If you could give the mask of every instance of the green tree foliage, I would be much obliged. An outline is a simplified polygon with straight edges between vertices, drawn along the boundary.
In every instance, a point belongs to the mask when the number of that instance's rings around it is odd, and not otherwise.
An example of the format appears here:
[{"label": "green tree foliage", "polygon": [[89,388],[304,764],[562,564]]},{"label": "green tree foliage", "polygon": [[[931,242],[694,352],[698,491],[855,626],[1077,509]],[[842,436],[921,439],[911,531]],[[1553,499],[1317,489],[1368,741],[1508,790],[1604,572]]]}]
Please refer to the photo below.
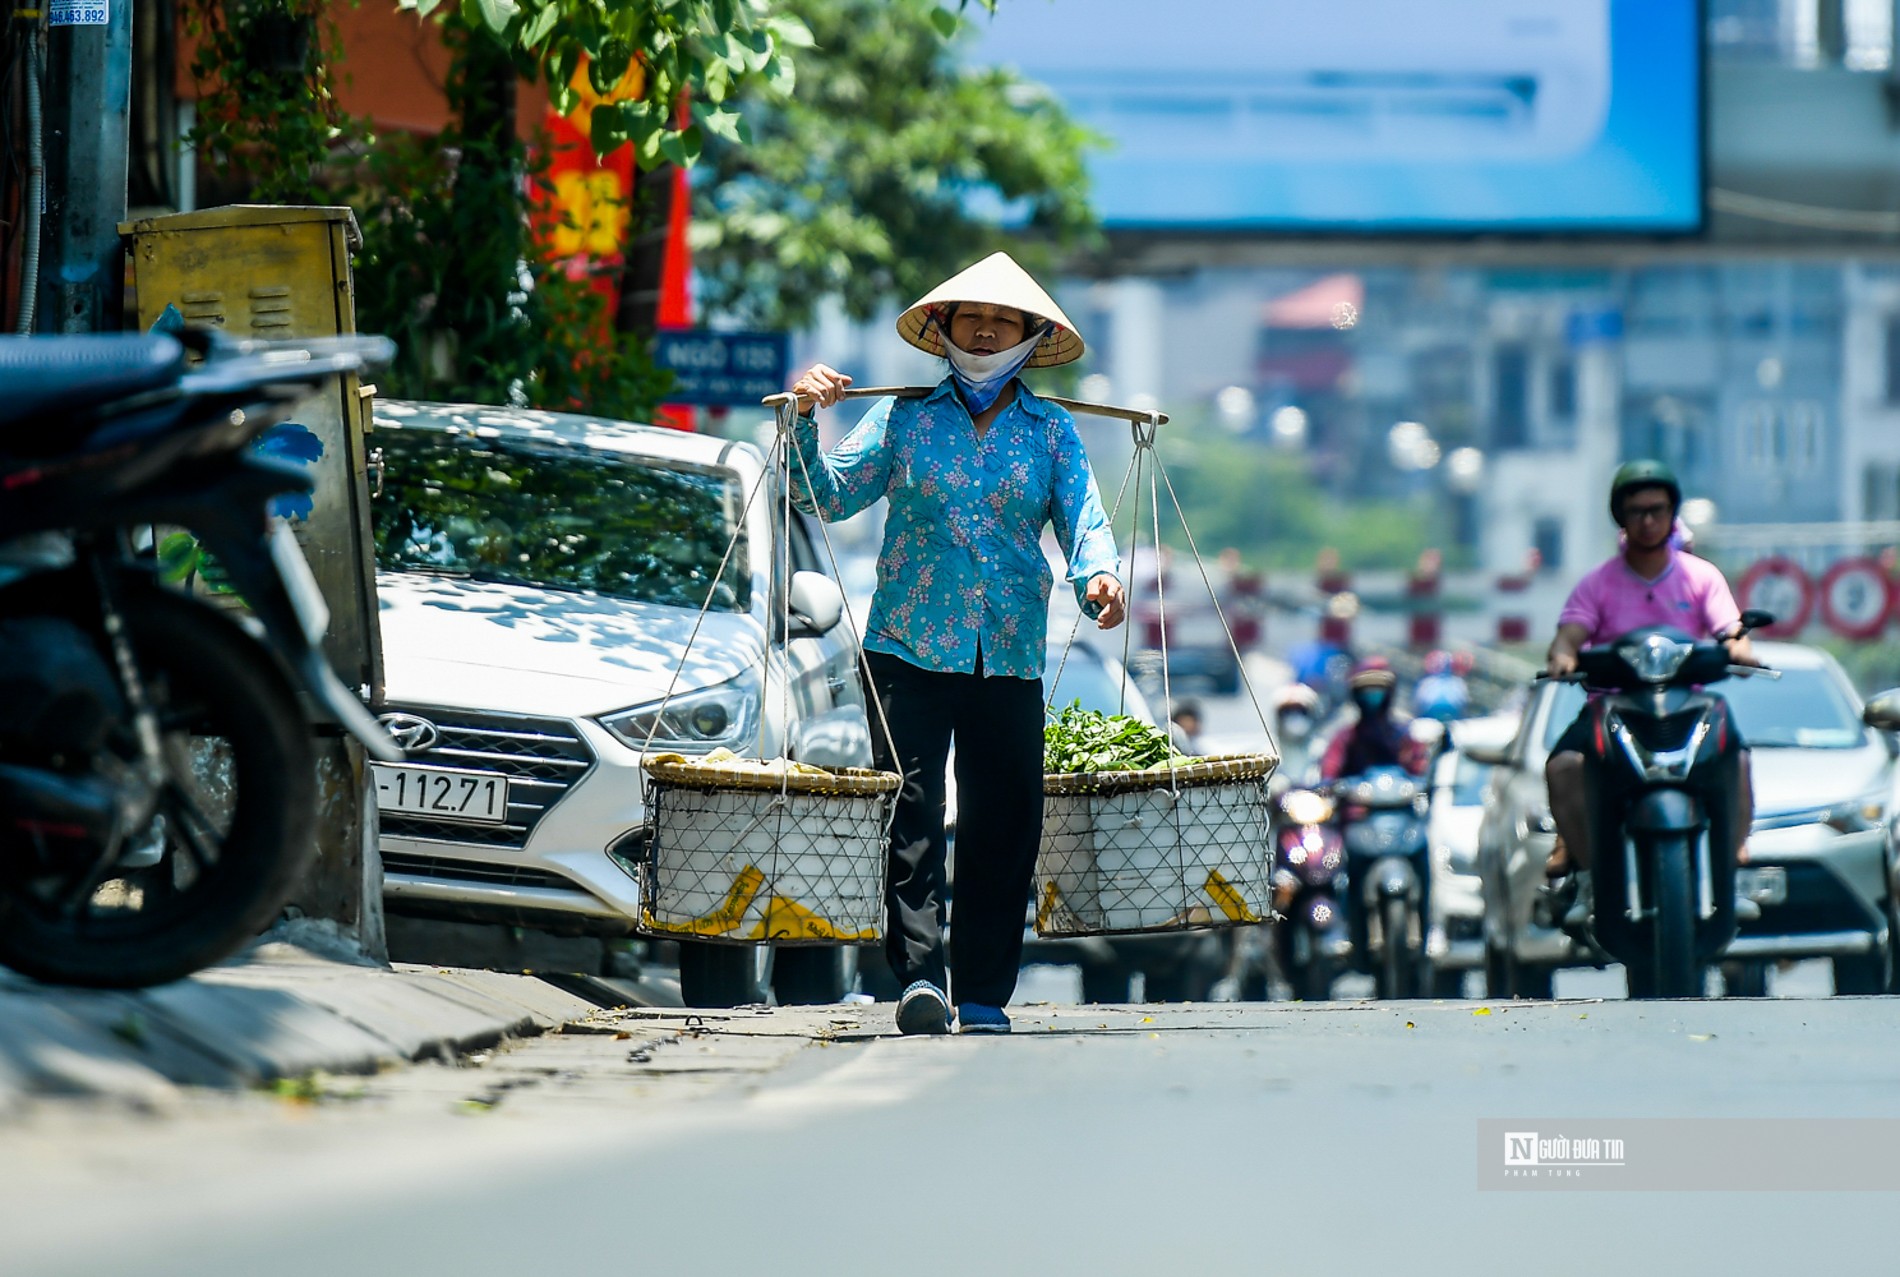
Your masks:
[{"label": "green tree foliage", "polygon": [[[426,15],[451,9],[464,25],[505,47],[522,76],[545,78],[555,110],[566,114],[578,101],[571,82],[585,57],[591,86],[603,95],[618,85],[636,61],[644,71],[640,98],[594,110],[591,139],[597,152],[604,155],[631,141],[640,167],[651,168],[664,161],[690,166],[708,136],[742,144],[747,136],[744,122],[728,103],[757,84],[787,95],[795,84],[795,74],[788,50],[809,47],[812,37],[802,22],[765,0],[464,0],[446,5],[443,0],[398,0],[399,7]],[[683,93],[690,101],[690,119],[681,119],[676,109]]]},{"label": "green tree foliage", "polygon": [[575,278],[549,256],[531,231],[533,177],[550,159],[546,149],[523,146],[515,130],[513,96],[517,55],[484,24],[454,9],[437,15],[452,61],[445,85],[452,117],[435,137],[391,136],[380,141],[362,167],[353,197],[365,238],[358,262],[358,326],[396,338],[399,360],[380,380],[386,395],[421,399],[525,404],[637,419],[649,418],[671,379],[653,366],[646,342],[614,332],[606,299],[585,276]]},{"label": "green tree foliage", "polygon": [[189,140],[216,173],[242,173],[249,178],[248,198],[258,203],[327,203],[327,166],[335,150],[362,141],[362,125],[342,111],[334,98],[332,68],[341,51],[335,23],[327,18],[322,0],[184,0],[179,15],[196,48],[190,68],[198,89],[195,123]]},{"label": "green tree foliage", "polygon": [[[1228,546],[1240,550],[1245,561],[1272,569],[1306,570],[1322,547],[1336,547],[1345,566],[1362,570],[1410,568],[1424,546],[1448,544],[1429,496],[1412,499],[1341,499],[1320,482],[1306,456],[1278,451],[1257,440],[1236,439],[1210,427],[1197,428],[1177,419],[1178,433],[1163,442],[1167,469],[1184,508],[1191,514],[1195,543],[1209,556]],[[1164,490],[1161,526],[1164,539],[1179,551],[1187,548]],[[1152,539],[1152,510],[1144,507],[1142,541]],[[1124,509],[1119,527],[1125,530],[1130,510]],[[1103,476],[1111,492],[1119,481]]]},{"label": "green tree foliage", "polygon": [[[799,52],[795,95],[773,76],[730,97],[750,124],[750,143],[737,133],[713,133],[695,187],[694,259],[710,310],[767,327],[801,327],[824,296],[838,296],[852,317],[866,318],[891,299],[908,301],[986,252],[1006,247],[1033,270],[1048,266],[1055,252],[1087,243],[1094,229],[1083,156],[1093,140],[1053,99],[1006,70],[963,67],[951,36],[968,21],[933,0],[785,0],[782,8],[802,19],[816,44]],[[972,212],[972,198],[1004,205],[1023,229],[1006,229]]]}]

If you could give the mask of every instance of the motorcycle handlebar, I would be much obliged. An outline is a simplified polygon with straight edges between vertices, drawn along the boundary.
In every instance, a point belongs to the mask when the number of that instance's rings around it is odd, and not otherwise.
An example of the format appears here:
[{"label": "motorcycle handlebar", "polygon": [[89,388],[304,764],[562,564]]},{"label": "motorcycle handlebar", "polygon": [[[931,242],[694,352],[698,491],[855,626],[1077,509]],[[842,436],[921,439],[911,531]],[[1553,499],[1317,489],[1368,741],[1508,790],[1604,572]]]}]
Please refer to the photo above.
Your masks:
[{"label": "motorcycle handlebar", "polygon": [[184,375],[181,388],[193,393],[218,393],[277,384],[298,385],[312,383],[332,374],[363,373],[389,365],[396,353],[395,342],[380,336],[347,336],[290,341],[236,340],[213,333],[195,334],[189,344],[202,353],[204,362]]}]

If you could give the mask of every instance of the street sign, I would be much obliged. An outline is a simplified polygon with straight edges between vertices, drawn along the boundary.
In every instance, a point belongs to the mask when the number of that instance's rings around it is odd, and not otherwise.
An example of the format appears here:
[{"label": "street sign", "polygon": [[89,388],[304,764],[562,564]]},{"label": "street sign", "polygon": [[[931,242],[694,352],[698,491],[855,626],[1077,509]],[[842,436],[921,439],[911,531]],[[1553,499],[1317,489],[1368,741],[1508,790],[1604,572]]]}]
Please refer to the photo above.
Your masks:
[{"label": "street sign", "polygon": [[1800,565],[1785,557],[1769,556],[1758,560],[1749,567],[1739,582],[1736,593],[1740,608],[1764,610],[1776,616],[1776,623],[1759,631],[1765,638],[1792,638],[1805,628],[1814,610],[1816,591],[1812,580]]},{"label": "street sign", "polygon": [[675,373],[675,387],[665,395],[668,403],[707,406],[757,406],[763,397],[783,391],[790,377],[790,336],[782,332],[724,332],[700,329],[663,329],[659,334],[655,350],[656,364]]},{"label": "street sign", "polygon": [[1869,557],[1852,557],[1837,561],[1823,576],[1818,591],[1821,618],[1828,627],[1843,638],[1862,641],[1876,638],[1884,628],[1896,604],[1896,590],[1892,579],[1877,560]]}]

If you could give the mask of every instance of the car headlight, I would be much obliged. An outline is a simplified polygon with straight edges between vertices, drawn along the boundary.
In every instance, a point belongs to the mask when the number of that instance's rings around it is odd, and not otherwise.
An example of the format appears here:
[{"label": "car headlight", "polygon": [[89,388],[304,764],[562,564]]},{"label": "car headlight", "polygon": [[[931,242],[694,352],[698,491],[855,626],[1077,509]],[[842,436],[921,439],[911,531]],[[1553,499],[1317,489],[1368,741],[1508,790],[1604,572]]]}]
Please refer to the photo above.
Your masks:
[{"label": "car headlight", "polygon": [[750,670],[724,683],[675,696],[665,702],[636,707],[599,718],[600,723],[617,738],[636,750],[651,748],[690,754],[703,753],[722,747],[735,749],[752,739],[757,727],[761,697],[760,679],[756,672]]},{"label": "car headlight", "polygon": [[1325,796],[1309,790],[1296,790],[1288,793],[1282,800],[1282,808],[1288,820],[1297,825],[1319,825],[1331,820],[1334,813],[1334,803]]},{"label": "car headlight", "polygon": [[1877,791],[1851,802],[1838,804],[1826,810],[1821,822],[1841,833],[1846,834],[1865,832],[1883,827],[1888,819],[1888,794],[1884,791]]},{"label": "car headlight", "polygon": [[1676,641],[1660,634],[1652,634],[1637,642],[1623,644],[1616,649],[1618,655],[1646,682],[1663,683],[1673,678],[1694,651],[1693,646]]}]

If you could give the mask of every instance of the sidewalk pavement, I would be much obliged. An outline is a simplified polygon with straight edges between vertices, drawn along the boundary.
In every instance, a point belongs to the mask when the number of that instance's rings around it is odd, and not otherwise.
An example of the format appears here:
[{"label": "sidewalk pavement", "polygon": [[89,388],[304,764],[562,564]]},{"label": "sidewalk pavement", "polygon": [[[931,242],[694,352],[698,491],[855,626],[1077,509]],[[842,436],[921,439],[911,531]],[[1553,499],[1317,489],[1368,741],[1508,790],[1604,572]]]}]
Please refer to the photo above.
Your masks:
[{"label": "sidewalk pavement", "polygon": [[179,1087],[240,1088],[316,1072],[367,1073],[402,1063],[474,1050],[510,1036],[533,1035],[591,1018],[600,1004],[535,977],[489,971],[364,964],[269,937],[235,960],[164,987],[126,992],[44,986],[0,969],[0,1121],[40,1097],[69,1097],[120,1103],[136,1109],[163,1110],[182,1098]]}]

